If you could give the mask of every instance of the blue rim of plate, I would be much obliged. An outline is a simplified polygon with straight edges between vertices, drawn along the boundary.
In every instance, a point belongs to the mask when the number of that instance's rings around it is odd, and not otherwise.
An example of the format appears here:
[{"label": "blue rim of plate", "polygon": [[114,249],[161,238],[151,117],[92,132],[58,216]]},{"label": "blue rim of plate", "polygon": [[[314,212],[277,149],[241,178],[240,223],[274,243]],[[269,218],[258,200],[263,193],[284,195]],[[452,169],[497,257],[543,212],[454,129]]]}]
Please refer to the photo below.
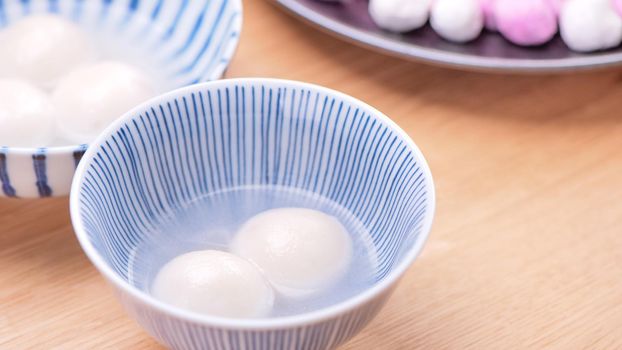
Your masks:
[{"label": "blue rim of plate", "polygon": [[[521,48],[510,43],[498,44],[504,40],[497,33],[487,33],[482,36],[495,37],[496,45],[505,46],[501,49],[514,50],[527,56],[531,53],[536,53],[553,49],[558,53],[566,51],[567,57],[559,58],[513,58],[485,56],[458,52],[460,46],[468,46],[469,44],[455,44],[444,42],[438,45],[454,49],[448,50],[417,45],[404,40],[402,35],[385,32],[379,29],[371,30],[362,27],[349,24],[345,20],[337,18],[347,10],[343,5],[315,0],[268,0],[300,18],[324,31],[361,46],[402,58],[461,69],[498,72],[527,72],[538,73],[571,71],[600,68],[622,64],[622,48],[588,54],[573,53],[563,45],[560,38],[556,37],[550,45],[533,48]],[[351,0],[351,4],[363,1]],[[431,36],[427,32],[422,35]],[[431,28],[426,31],[431,32]]]}]

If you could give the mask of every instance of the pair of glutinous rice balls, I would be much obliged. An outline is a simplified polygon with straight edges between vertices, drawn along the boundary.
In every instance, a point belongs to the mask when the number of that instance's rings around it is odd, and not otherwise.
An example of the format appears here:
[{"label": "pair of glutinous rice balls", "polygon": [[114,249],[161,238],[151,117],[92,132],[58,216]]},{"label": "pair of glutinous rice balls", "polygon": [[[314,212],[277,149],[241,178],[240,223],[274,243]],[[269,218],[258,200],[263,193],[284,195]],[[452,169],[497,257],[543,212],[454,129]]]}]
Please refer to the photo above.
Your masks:
[{"label": "pair of glutinous rice balls", "polygon": [[154,83],[148,75],[137,68],[122,62],[101,59],[103,54],[84,30],[75,24],[57,15],[39,14],[26,17],[0,30],[0,146],[31,147],[61,146],[91,142],[111,121],[135,105],[155,95]]}]

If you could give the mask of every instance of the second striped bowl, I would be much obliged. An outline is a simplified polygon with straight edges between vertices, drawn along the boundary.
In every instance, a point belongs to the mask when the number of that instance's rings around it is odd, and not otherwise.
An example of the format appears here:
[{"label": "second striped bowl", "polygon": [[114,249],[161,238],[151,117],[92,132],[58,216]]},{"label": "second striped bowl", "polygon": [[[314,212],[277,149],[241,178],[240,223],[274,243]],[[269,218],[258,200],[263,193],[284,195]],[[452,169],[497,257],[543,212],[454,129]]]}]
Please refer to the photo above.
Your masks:
[{"label": "second striped bowl", "polygon": [[[55,14],[73,22],[89,33],[98,33],[92,37],[97,47],[106,45],[98,39],[103,38],[116,44],[125,51],[122,62],[132,56],[132,64],[141,67],[145,64],[160,73],[166,90],[204,81],[219,79],[225,72],[237,46],[242,25],[242,0],[146,0],[136,1],[114,0],[2,0],[0,4],[0,30],[30,15],[46,13]],[[68,195],[72,178],[77,165],[88,145],[61,145],[49,147],[23,148],[5,144],[0,139],[0,197],[25,198],[36,198]],[[89,89],[91,81],[84,81],[84,88]],[[116,52],[110,59],[119,59]]]}]

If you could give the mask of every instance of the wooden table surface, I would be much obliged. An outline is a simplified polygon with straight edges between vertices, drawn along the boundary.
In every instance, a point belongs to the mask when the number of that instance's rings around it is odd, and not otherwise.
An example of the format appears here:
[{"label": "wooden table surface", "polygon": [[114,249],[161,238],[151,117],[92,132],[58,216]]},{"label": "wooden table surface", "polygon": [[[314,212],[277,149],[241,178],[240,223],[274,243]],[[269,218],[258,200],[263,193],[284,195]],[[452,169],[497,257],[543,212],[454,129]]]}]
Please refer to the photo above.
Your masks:
[{"label": "wooden table surface", "polygon": [[[228,77],[255,76],[287,78],[317,83],[354,95],[386,113],[408,132],[426,155],[437,183],[438,207],[434,228],[424,252],[407,274],[391,301],[373,323],[343,349],[622,349],[622,119],[622,69],[567,75],[512,76],[462,72],[405,62],[346,44],[299,23],[264,1],[250,0],[245,2],[244,32]],[[30,201],[0,199],[0,349],[160,349],[157,344],[126,316],[103,280],[81,251],[70,226],[67,198]]]}]

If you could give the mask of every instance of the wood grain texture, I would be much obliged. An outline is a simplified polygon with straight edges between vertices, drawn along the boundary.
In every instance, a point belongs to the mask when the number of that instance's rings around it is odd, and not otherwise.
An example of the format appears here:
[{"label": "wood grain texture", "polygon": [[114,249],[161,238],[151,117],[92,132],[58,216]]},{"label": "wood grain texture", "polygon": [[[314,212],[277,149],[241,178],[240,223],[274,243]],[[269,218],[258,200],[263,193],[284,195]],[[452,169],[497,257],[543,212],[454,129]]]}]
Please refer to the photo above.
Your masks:
[{"label": "wood grain texture", "polygon": [[[362,99],[389,115],[415,140],[429,160],[437,185],[438,207],[433,233],[424,251],[378,318],[343,349],[622,349],[622,77],[621,69],[571,75],[515,76],[461,72],[405,62],[348,45],[297,22],[262,0],[249,0],[245,2],[245,23],[241,42],[228,77],[255,76],[276,77],[308,81],[334,88]],[[67,198],[31,201],[0,200],[0,349],[159,349],[158,345],[127,317],[100,276],[83,255],[70,227]]]}]

